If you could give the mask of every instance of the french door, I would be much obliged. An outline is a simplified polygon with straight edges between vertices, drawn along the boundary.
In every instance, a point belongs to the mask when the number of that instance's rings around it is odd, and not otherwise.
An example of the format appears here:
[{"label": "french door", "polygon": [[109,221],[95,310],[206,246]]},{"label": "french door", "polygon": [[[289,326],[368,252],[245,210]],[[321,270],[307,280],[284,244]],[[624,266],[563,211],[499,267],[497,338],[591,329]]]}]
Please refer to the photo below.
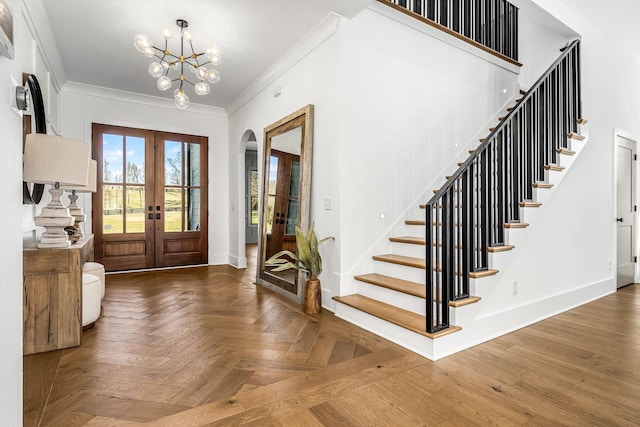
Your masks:
[{"label": "french door", "polygon": [[107,271],[125,270],[207,263],[208,242],[207,211],[207,137],[202,137],[98,124],[93,124],[93,152],[98,164],[98,189],[93,198],[92,208],[92,218],[95,243],[95,259],[105,265]]}]

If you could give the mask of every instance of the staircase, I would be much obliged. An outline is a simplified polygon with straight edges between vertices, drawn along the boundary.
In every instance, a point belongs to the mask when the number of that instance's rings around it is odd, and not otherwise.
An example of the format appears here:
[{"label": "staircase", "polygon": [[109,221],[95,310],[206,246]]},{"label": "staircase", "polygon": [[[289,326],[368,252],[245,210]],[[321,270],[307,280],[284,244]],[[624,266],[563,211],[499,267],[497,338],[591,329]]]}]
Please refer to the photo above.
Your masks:
[{"label": "staircase", "polygon": [[587,141],[586,121],[581,116],[579,41],[575,41],[563,49],[562,55],[528,91],[521,91],[521,95],[490,130],[487,136],[445,181],[426,204],[420,206],[421,217],[406,218],[402,235],[390,237],[392,253],[373,256],[375,271],[356,276],[357,293],[335,297],[337,315],[431,359],[435,359],[491,338],[477,334],[479,309],[485,297],[490,297],[492,285],[525,240],[529,231]]}]

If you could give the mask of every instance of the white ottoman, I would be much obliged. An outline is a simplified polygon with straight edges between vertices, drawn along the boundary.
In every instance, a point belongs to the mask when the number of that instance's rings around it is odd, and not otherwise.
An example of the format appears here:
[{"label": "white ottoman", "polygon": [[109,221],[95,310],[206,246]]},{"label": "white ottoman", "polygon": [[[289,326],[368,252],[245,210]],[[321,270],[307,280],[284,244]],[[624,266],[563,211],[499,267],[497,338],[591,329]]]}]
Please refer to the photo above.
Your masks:
[{"label": "white ottoman", "polygon": [[83,273],[82,278],[82,327],[93,324],[99,317],[101,308],[101,295],[102,289],[100,279],[95,275]]},{"label": "white ottoman", "polygon": [[83,266],[83,273],[91,274],[96,276],[100,279],[101,287],[101,299],[105,296],[105,270],[103,265],[99,263],[93,262],[85,262]]}]

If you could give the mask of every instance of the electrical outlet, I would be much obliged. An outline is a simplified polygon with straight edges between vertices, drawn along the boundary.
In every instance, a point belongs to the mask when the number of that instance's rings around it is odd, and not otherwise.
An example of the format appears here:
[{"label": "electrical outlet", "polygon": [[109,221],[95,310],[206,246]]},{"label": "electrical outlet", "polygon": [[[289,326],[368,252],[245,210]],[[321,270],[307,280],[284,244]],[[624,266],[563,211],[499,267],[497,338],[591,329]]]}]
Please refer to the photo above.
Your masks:
[{"label": "electrical outlet", "polygon": [[518,281],[513,281],[512,295],[518,295]]}]

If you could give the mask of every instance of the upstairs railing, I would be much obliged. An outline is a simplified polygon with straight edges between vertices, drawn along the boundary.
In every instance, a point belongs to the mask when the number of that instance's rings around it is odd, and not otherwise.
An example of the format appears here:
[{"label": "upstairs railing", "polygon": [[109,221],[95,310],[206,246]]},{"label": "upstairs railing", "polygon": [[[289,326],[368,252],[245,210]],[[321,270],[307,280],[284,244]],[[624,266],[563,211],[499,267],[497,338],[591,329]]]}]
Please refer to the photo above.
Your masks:
[{"label": "upstairs railing", "polygon": [[435,194],[426,206],[426,295],[427,331],[433,333],[449,327],[449,302],[469,298],[469,278],[491,273],[488,267],[488,253],[505,244],[505,228],[517,226],[520,222],[520,206],[533,198],[533,188],[546,181],[546,171],[556,168],[558,154],[568,148],[568,138],[577,130],[581,112],[581,88],[579,40],[565,47],[561,55],[472,154]]},{"label": "upstairs railing", "polygon": [[516,62],[518,58],[518,8],[506,0],[378,0],[384,3],[393,4],[416,14],[440,26],[490,49]]}]

